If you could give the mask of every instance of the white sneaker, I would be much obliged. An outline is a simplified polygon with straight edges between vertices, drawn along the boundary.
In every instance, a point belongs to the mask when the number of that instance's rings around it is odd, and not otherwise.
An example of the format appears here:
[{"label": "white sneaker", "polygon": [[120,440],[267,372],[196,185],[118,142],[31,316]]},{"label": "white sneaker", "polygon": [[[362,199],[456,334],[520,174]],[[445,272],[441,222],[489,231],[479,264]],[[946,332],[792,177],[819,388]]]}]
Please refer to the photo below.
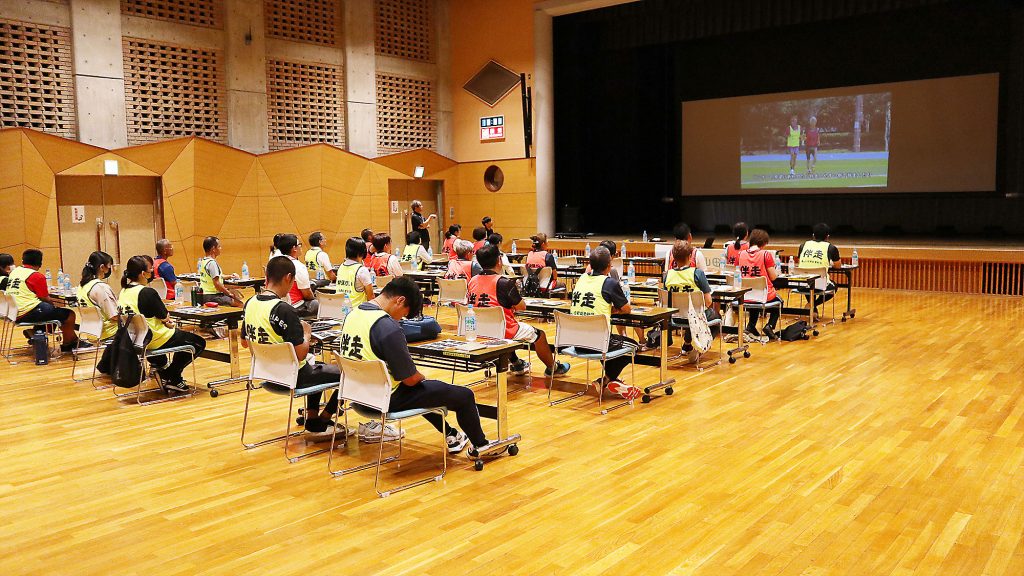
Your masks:
[{"label": "white sneaker", "polygon": [[376,420],[365,423],[360,423],[358,427],[358,435],[360,440],[367,442],[379,442],[383,431],[384,440],[389,442],[398,440],[404,437],[404,430],[400,433],[393,425],[388,424],[382,428],[381,423]]},{"label": "white sneaker", "polygon": [[794,169],[790,169],[790,170],[789,174],[792,175],[790,176],[795,175],[795,173]]},{"label": "white sneaker", "polygon": [[449,453],[454,454],[461,452],[465,448],[469,441],[467,435],[460,431],[457,435],[448,436],[446,439]]}]

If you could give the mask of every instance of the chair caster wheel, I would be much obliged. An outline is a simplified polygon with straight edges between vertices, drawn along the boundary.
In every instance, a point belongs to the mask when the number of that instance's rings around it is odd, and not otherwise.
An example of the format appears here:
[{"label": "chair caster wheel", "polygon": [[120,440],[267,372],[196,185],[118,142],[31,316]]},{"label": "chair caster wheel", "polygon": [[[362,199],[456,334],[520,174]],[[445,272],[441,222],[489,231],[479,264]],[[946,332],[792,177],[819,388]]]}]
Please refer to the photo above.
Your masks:
[{"label": "chair caster wheel", "polygon": [[651,401],[651,396],[647,394],[644,394],[641,398],[641,402],[645,404],[650,403]]},{"label": "chair caster wheel", "polygon": [[295,419],[295,421],[297,425],[302,426],[305,424],[305,418],[300,416]]},{"label": "chair caster wheel", "polygon": [[746,358],[750,358],[751,354],[749,351],[744,351],[743,355],[745,359]]},{"label": "chair caster wheel", "polygon": [[210,389],[209,393],[212,398],[215,398],[219,396],[219,391],[215,389]]},{"label": "chair caster wheel", "polygon": [[819,332],[818,330],[814,330],[812,333],[815,337],[819,336]]},{"label": "chair caster wheel", "polygon": [[650,389],[649,387],[645,387],[643,390],[643,393],[646,394],[650,394]]},{"label": "chair caster wheel", "polygon": [[841,322],[845,323],[847,320],[847,316],[845,315],[841,318]]},{"label": "chair caster wheel", "polygon": [[474,464],[474,469],[477,471],[482,471],[484,467],[484,463],[482,459],[477,459]]},{"label": "chair caster wheel", "polygon": [[665,390],[665,394],[669,396],[673,395],[674,393],[674,389],[671,387],[667,387]]},{"label": "chair caster wheel", "polygon": [[737,359],[731,356],[728,359],[729,364],[735,364],[737,360]]},{"label": "chair caster wheel", "polygon": [[519,450],[518,445],[514,444],[508,446],[507,451],[510,456],[516,456],[519,452]]},{"label": "chair caster wheel", "polygon": [[851,320],[853,318],[855,318],[855,312],[851,312],[850,316]]}]

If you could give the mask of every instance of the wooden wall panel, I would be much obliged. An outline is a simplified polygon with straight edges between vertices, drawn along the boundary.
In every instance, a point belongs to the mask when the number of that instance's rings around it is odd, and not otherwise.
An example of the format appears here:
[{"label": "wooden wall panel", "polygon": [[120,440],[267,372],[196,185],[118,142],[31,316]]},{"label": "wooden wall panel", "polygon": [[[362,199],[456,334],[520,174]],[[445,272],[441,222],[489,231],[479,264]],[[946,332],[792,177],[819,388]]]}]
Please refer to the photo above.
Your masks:
[{"label": "wooden wall panel", "polygon": [[117,160],[119,169],[119,175],[124,176],[159,176],[159,174],[148,169],[128,159],[113,152],[106,152],[61,171],[59,175],[100,175],[104,173],[104,160]]},{"label": "wooden wall panel", "polygon": [[258,160],[276,191],[280,194],[318,188],[322,181],[322,154],[320,149],[321,144],[276,152],[260,156]]},{"label": "wooden wall panel", "polygon": [[162,173],[162,183],[165,202],[167,197],[186,189],[192,188],[195,184],[195,140],[189,139],[186,144]]},{"label": "wooden wall panel", "polygon": [[17,129],[5,129],[0,131],[0,188],[7,188],[21,185],[23,181],[21,164],[22,146],[22,131]]},{"label": "wooden wall panel", "polygon": [[[54,173],[30,140],[23,133],[22,140],[22,180],[24,185],[41,194],[45,197],[49,197],[53,191],[54,181]],[[30,212],[27,216],[34,216]]]},{"label": "wooden wall panel", "polygon": [[118,154],[156,173],[161,174],[165,173],[173,162],[184,152],[186,147],[193,143],[194,138],[181,138],[115,150]]},{"label": "wooden wall panel", "polygon": [[454,166],[458,163],[446,157],[431,150],[419,149],[378,157],[372,161],[400,172],[410,178],[414,177],[414,170],[416,166],[423,166],[425,170],[423,178],[428,179],[437,179],[439,173]]},{"label": "wooden wall panel", "polygon": [[106,152],[107,151],[102,148],[31,130],[25,130],[24,135],[44,159],[52,172],[57,173]]},{"label": "wooden wall panel", "polygon": [[17,246],[24,244],[25,240],[24,195],[24,187],[19,184],[0,188],[0,214],[11,215],[0,228],[0,251],[13,254],[17,263],[21,251],[15,252]]}]

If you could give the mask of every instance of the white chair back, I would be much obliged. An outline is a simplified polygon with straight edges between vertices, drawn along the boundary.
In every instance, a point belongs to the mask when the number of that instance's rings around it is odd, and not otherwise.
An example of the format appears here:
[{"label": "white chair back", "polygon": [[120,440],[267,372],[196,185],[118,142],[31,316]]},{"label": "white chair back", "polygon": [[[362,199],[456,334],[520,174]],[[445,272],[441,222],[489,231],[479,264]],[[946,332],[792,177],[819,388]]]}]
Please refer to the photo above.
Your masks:
[{"label": "white chair back", "polygon": [[388,372],[386,364],[380,360],[372,360],[360,361],[336,356],[341,374],[341,395],[342,399],[386,413],[390,410],[390,404],[392,380]]},{"label": "white chair back", "polygon": [[767,302],[767,279],[762,276],[751,278],[742,278],[742,288],[749,288],[751,291],[746,294],[745,299],[746,302],[757,303],[763,304]]},{"label": "white chair back", "polygon": [[728,264],[723,261],[721,268],[722,272],[729,275],[734,274],[736,270],[736,266]]},{"label": "white chair back", "polygon": [[317,292],[317,299],[319,302],[318,318],[341,319],[342,315],[343,302],[346,294],[342,293],[333,294],[324,292]]},{"label": "white chair back", "polygon": [[134,345],[138,348],[144,348],[146,338],[149,333],[149,327],[144,317],[138,314],[135,314],[130,317],[128,324],[128,333]]},{"label": "white chair back", "polygon": [[556,262],[558,266],[563,267],[574,266],[578,264],[578,260],[576,256],[561,256],[557,258]]},{"label": "white chair back", "polygon": [[260,344],[251,342],[250,347],[252,358],[250,373],[250,379],[254,381],[268,381],[293,390],[296,388],[299,367],[294,348],[290,343]]},{"label": "white chair back", "polygon": [[547,289],[551,283],[552,272],[551,268],[546,266],[540,269],[537,274],[539,283],[539,287],[542,289]]},{"label": "white chair back", "polygon": [[382,276],[376,276],[376,288],[384,288],[390,281],[394,279],[394,275],[386,275]]},{"label": "white chair back", "polygon": [[829,280],[828,269],[824,267],[816,268],[804,268],[796,267],[793,274],[800,275],[817,275],[818,277],[815,281],[814,289],[817,291],[823,291],[828,289]]},{"label": "white chair back", "polygon": [[148,287],[152,288],[157,291],[161,298],[161,299],[165,299],[167,291],[166,283],[163,278],[158,277],[148,283]]},{"label": "white chair back", "polygon": [[[501,339],[505,337],[505,316],[503,308],[499,307],[484,307],[480,308],[474,307],[474,313],[476,317],[476,326],[477,334],[484,337]],[[464,319],[469,307],[457,302],[455,305],[458,316],[458,329],[457,333],[460,337],[464,335]]]},{"label": "white chair back", "polygon": [[7,321],[7,314],[8,304],[7,295],[4,293],[0,293],[0,320]]},{"label": "white chair back", "polygon": [[617,257],[612,259],[611,268],[617,270],[620,278],[625,277],[625,270],[623,261],[621,257]]},{"label": "white chair back", "polygon": [[404,271],[412,271],[416,270],[415,265],[414,267],[414,262],[410,261],[403,260],[399,262],[401,267]]},{"label": "white chair back", "polygon": [[80,327],[78,332],[98,339],[102,335],[104,322],[99,309],[91,306],[74,307],[75,314]]},{"label": "white chair back", "polygon": [[444,302],[467,303],[468,293],[468,284],[467,280],[463,278],[457,279],[437,279],[438,287],[438,303]]},{"label": "white chair back", "polygon": [[603,315],[587,316],[578,316],[555,310],[554,315],[556,327],[555,344],[556,348],[568,346],[573,346],[607,352],[609,346],[610,332],[607,318]]}]

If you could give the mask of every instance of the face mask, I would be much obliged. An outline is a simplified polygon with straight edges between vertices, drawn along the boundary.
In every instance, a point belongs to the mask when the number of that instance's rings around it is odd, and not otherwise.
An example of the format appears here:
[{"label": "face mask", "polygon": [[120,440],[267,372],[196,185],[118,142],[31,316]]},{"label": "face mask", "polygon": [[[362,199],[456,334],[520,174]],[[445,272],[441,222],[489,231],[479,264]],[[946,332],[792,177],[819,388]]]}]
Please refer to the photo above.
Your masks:
[{"label": "face mask", "polygon": [[112,273],[112,269],[108,269],[104,277],[104,280],[109,278],[110,277]]}]

